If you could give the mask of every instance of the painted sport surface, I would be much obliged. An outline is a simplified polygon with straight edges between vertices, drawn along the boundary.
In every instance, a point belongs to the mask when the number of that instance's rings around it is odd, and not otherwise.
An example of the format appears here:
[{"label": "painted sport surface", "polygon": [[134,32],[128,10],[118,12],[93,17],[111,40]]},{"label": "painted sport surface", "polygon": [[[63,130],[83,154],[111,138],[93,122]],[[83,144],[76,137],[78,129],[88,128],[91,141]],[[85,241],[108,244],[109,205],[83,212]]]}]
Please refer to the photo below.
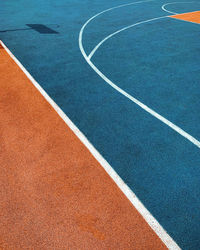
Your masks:
[{"label": "painted sport surface", "polygon": [[180,247],[184,249],[199,249],[200,245],[200,193],[199,189],[200,179],[200,157],[199,152],[200,148],[200,115],[199,90],[200,68],[199,45],[200,2],[196,2],[138,1],[133,3],[121,1],[71,1],[31,1],[20,0],[11,2],[6,1],[0,4],[0,38],[50,96],[82,132],[135,194],[160,224]]}]

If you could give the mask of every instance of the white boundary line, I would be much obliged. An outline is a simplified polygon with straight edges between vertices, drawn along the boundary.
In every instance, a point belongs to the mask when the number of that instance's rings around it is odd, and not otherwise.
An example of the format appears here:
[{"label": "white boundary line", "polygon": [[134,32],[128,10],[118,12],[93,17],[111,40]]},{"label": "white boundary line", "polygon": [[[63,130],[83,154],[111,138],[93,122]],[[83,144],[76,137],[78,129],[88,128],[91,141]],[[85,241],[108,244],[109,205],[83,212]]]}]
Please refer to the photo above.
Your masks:
[{"label": "white boundary line", "polygon": [[158,236],[169,249],[178,250],[180,249],[173,239],[172,239],[158,222],[144,206],[141,202],[133,192],[123,181],[115,171],[105,159],[101,155],[88,140],[84,135],[75,125],[68,117],[58,106],[49,96],[39,84],[35,80],[17,59],[4,44],[1,40],[0,43],[4,48],[10,56],[21,69],[32,83],[47,101],[54,109],[67,125],[74,133],[87,148],[93,156],[100,164],[103,168],[116,184],[119,188],[125,195],[132,204],[142,216],[149,225]]},{"label": "white boundary line", "polygon": [[[90,54],[88,57],[84,49],[82,41],[83,39],[83,34],[86,27],[94,18],[104,13],[114,9],[124,7],[124,5],[120,6],[108,9],[99,13],[88,19],[82,27],[79,34],[79,47],[82,54],[86,61],[97,74],[108,84],[114,89],[134,103],[141,107],[143,109],[150,114],[155,117],[162,122],[181,135],[199,148],[200,148],[200,141],[199,141],[195,138],[173,123],[150,108],[146,105],[135,98],[125,91],[119,87],[102,73],[92,62],[90,59],[95,52],[102,43],[112,36],[122,31],[135,26],[139,24],[145,23],[159,19],[167,17],[167,16],[160,17],[152,19],[147,20],[142,22],[131,25],[120,30],[115,32],[104,39],[98,44]],[[140,1],[142,2],[134,2],[137,3],[142,3],[145,1]]]}]

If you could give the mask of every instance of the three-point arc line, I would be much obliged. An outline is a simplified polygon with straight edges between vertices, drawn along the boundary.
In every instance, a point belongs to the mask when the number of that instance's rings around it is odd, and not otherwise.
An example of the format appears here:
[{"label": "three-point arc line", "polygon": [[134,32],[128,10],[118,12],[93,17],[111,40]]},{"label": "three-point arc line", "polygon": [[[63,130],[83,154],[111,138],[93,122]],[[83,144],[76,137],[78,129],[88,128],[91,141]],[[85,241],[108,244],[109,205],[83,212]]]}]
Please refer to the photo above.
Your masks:
[{"label": "three-point arc line", "polygon": [[[82,27],[79,34],[79,47],[81,52],[83,56],[87,62],[96,73],[106,82],[113,88],[121,94],[139,106],[144,110],[165,124],[178,133],[191,142],[199,148],[200,148],[200,141],[199,141],[188,133],[155,111],[125,91],[119,87],[101,72],[94,64],[91,60],[92,57],[99,47],[107,40],[117,34],[132,27],[146,23],[169,17],[170,16],[163,16],[151,19],[146,20],[130,25],[119,30],[111,34],[105,38],[93,49],[89,55],[87,55],[84,49],[82,41],[84,29],[90,22],[98,16],[102,14],[115,9],[124,7],[136,4],[147,2],[150,2],[148,1],[139,1],[141,2],[136,2],[128,4],[122,5],[116,7],[110,8],[99,13],[88,19]],[[162,7],[167,5],[166,4],[162,6]]]}]

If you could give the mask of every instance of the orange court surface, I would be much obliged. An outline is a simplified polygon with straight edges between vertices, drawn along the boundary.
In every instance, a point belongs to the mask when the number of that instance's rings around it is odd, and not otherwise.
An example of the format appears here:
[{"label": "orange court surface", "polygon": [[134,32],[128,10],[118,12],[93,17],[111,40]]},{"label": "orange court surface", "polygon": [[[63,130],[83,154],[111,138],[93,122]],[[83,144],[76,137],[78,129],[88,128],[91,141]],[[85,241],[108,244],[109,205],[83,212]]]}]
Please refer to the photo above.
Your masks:
[{"label": "orange court surface", "polygon": [[171,16],[172,18],[176,18],[182,20],[190,22],[199,23],[200,25],[200,11],[196,11],[194,12],[179,14]]},{"label": "orange court surface", "polygon": [[119,249],[126,249],[134,247],[134,249],[166,249],[163,243],[122,193],[87,149],[32,84],[27,77],[1,45],[0,50],[0,68],[1,76],[0,87],[1,91],[0,102],[1,123],[0,130],[1,139],[0,158],[0,165],[4,167],[0,171],[1,189],[0,197],[1,209],[0,219],[1,223],[0,230],[0,249]]}]

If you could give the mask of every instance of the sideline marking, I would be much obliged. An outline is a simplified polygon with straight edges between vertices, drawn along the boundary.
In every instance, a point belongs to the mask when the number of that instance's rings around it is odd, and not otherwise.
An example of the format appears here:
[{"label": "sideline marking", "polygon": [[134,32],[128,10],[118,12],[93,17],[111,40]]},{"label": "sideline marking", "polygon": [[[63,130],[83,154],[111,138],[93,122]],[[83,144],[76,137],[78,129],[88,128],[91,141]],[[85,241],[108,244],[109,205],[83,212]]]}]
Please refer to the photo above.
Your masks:
[{"label": "sideline marking", "polygon": [[101,155],[88,140],[85,136],[75,125],[68,117],[50,97],[44,90],[36,81],[18,60],[10,51],[4,44],[1,40],[0,43],[4,48],[10,56],[21,69],[36,88],[53,108],[63,120],[67,125],[87,148],[93,156],[100,164],[111,178],[132,204],[152,229],[169,249],[180,250],[179,246],[175,242],[167,233],[163,228],[158,222],[144,206],[134,193],[124,182],[107,161]]},{"label": "sideline marking", "polygon": [[[147,112],[149,113],[168,126],[178,133],[191,142],[199,148],[200,148],[200,141],[199,141],[195,138],[173,123],[150,108],[146,105],[135,98],[125,91],[119,87],[102,73],[92,62],[90,59],[91,57],[102,43],[115,34],[132,27],[137,25],[135,24],[131,25],[120,30],[110,35],[106,38],[101,41],[87,57],[87,55],[83,47],[82,39],[83,37],[83,33],[86,26],[96,17],[108,11],[114,9],[112,8],[108,9],[95,15],[86,21],[84,25],[82,27],[79,34],[79,47],[82,54],[86,61],[97,74],[106,82],[113,88],[120,93],[139,106]],[[152,19],[150,19],[136,24],[146,23],[155,20],[168,17],[170,16],[162,16],[164,17],[160,17]],[[138,3],[142,3],[143,1],[141,2],[136,2]],[[118,6],[119,9],[122,6]],[[116,6],[115,9],[117,8]]]}]

